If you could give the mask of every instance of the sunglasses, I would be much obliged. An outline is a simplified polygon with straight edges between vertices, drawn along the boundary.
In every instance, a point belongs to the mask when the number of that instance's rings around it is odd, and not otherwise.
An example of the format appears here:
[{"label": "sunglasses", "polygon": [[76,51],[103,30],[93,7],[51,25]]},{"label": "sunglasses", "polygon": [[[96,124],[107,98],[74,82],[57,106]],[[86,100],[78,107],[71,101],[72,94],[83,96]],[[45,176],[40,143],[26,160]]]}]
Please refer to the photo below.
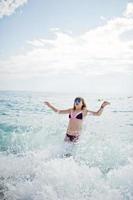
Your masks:
[{"label": "sunglasses", "polygon": [[76,98],[74,102],[76,105],[80,103],[81,101],[81,99],[80,98]]}]

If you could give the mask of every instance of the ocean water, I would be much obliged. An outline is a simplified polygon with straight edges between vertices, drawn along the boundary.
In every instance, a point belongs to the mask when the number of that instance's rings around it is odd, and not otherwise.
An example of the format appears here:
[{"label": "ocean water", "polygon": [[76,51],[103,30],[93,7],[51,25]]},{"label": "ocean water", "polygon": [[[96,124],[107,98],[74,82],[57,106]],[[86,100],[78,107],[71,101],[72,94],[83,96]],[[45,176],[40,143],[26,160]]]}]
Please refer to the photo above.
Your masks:
[{"label": "ocean water", "polygon": [[[43,101],[48,101],[60,109],[70,108],[73,104],[73,99],[77,96],[81,96],[81,94],[69,94],[47,93],[19,92],[1,91],[0,94],[0,200],[82,200],[133,200],[133,96],[125,95],[107,95],[83,94],[89,110],[98,110],[103,100],[107,100],[111,102],[110,106],[106,107],[103,113],[100,117],[92,116],[87,116],[84,121],[81,136],[79,142],[73,145],[64,143],[65,134],[68,123],[68,115],[63,115],[55,113],[43,104]],[[63,157],[67,153],[71,153],[71,157]]]}]

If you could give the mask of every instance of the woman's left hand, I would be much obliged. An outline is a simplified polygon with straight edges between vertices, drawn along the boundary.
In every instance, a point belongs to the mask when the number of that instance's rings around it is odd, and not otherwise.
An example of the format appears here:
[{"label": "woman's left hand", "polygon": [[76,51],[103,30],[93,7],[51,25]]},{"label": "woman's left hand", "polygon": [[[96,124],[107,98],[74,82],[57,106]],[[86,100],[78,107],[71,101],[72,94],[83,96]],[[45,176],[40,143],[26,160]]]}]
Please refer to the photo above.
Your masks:
[{"label": "woman's left hand", "polygon": [[111,102],[104,101],[101,106],[104,107],[111,104],[109,103]]}]

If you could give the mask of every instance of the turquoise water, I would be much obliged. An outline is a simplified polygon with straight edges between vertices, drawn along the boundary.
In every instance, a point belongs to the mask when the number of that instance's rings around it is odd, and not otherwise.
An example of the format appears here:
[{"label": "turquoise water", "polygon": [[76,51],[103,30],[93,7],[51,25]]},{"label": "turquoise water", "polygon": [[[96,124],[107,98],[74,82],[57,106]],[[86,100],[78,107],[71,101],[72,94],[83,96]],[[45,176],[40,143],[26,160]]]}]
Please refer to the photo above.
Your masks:
[{"label": "turquoise water", "polygon": [[[60,115],[55,113],[43,104],[43,101],[49,101],[59,109],[70,108],[73,104],[73,99],[77,96],[81,96],[81,94],[63,94],[23,92],[8,92],[0,92],[0,199],[15,200],[78,200],[84,199],[87,200],[133,200],[133,97],[125,95],[110,96],[108,95],[82,94],[90,110],[97,110],[104,99],[110,101],[111,105],[106,108],[100,117],[88,116],[84,121],[82,133],[79,141],[76,145],[66,144],[63,142],[68,122],[68,115]],[[62,156],[67,152],[73,155],[67,158]]]}]

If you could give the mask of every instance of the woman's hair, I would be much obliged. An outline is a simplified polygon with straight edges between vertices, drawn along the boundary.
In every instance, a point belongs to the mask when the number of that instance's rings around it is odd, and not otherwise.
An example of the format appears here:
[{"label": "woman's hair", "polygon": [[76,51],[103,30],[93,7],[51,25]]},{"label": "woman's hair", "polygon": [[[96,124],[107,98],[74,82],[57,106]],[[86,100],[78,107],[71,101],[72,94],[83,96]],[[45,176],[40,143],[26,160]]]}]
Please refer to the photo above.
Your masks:
[{"label": "woman's hair", "polygon": [[82,109],[86,108],[86,104],[83,98],[82,97],[76,97],[74,101],[73,109],[75,110],[76,109],[75,104],[75,100],[78,98],[82,101],[82,105],[83,104],[81,109],[84,110]]}]

